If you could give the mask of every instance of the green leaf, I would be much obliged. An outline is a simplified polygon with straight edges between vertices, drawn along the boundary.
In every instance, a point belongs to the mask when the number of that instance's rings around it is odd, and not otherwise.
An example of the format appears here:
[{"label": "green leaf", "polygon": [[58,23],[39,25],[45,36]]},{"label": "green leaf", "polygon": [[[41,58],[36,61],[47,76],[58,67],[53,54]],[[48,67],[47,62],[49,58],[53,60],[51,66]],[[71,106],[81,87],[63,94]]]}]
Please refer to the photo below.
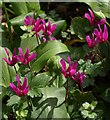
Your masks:
[{"label": "green leaf", "polygon": [[[0,85],[5,87],[9,87],[9,83],[14,80],[16,74],[15,70],[13,66],[9,66],[3,59],[1,63],[2,65],[2,83],[0,83]],[[1,59],[2,58],[7,58],[7,56],[4,49],[1,47],[0,48],[0,53],[2,53]],[[9,52],[10,54],[11,57],[11,52]],[[16,67],[18,67],[17,64]],[[9,50],[8,49],[8,51],[9,51]]]},{"label": "green leaf", "polygon": [[37,55],[37,59],[32,65],[32,70],[38,72],[44,67],[48,59],[57,54],[65,52],[69,52],[68,48],[67,47],[67,46],[62,43],[61,43],[56,40],[54,41],[49,41],[45,43],[43,43],[36,48]]},{"label": "green leaf", "polygon": [[49,82],[52,78],[53,77],[46,75],[48,74],[42,73],[41,74],[37,74],[34,78],[33,80],[32,78],[31,87],[34,88],[41,88],[46,87],[46,84],[47,86]]},{"label": "green leaf", "polygon": [[36,37],[28,37],[30,38],[22,39],[21,42],[20,46],[22,49],[24,53],[27,47],[28,49],[29,47],[30,51],[34,49],[37,45]]},{"label": "green leaf", "polygon": [[64,87],[60,88],[52,87],[45,87],[47,88],[43,88],[41,89],[43,94],[43,97],[38,107],[36,108],[38,109],[33,109],[32,114],[32,116],[30,117],[35,118],[69,118],[69,116],[66,109],[65,104],[64,104],[60,106],[56,106],[62,104],[64,102],[65,98],[65,89]]},{"label": "green leaf", "polygon": [[24,25],[24,23],[23,22],[26,16],[32,16],[33,14],[33,12],[28,13],[22,14],[16,17],[15,17],[12,19],[10,21],[12,25]]},{"label": "green leaf", "polygon": [[90,31],[90,26],[89,21],[84,18],[78,17],[76,17],[72,19],[70,29],[72,34],[76,34],[79,38],[84,40],[85,42],[86,33]]},{"label": "green leaf", "polygon": [[27,7],[26,2],[12,2],[11,5],[12,5],[12,9],[13,9],[16,15],[22,15],[20,14],[28,13],[28,11]]},{"label": "green leaf", "polygon": [[101,96],[105,101],[110,102],[110,88],[107,88],[109,89],[105,89],[107,90],[103,92]]},{"label": "green leaf", "polygon": [[39,2],[35,1],[37,2],[27,2],[27,6],[29,11],[31,12],[32,11],[39,11],[40,10],[40,6]]},{"label": "green leaf", "polygon": [[47,99],[48,98],[57,98],[58,100],[57,106],[58,105],[60,105],[63,101],[64,103],[65,97],[65,88],[63,87],[59,88],[55,87],[44,87],[46,88],[41,88],[43,95],[43,100]]},{"label": "green leaf", "polygon": [[109,4],[110,6],[109,0],[108,1],[106,0],[101,1],[103,0],[95,0],[95,2],[91,2],[90,0],[90,2],[88,1],[86,2],[93,10],[97,12],[102,11],[102,12],[106,17],[110,18],[110,13]]},{"label": "green leaf", "polygon": [[85,101],[91,102],[95,100],[96,100],[92,93],[93,92],[81,92],[77,89],[76,89],[73,94],[76,101],[81,104],[82,103],[87,102]]},{"label": "green leaf", "polygon": [[55,25],[56,23],[56,29],[52,35],[54,36],[58,35],[58,34],[60,31],[65,29],[66,27],[66,21],[65,20],[61,20],[54,23]]},{"label": "green leaf", "polygon": [[11,106],[15,104],[18,104],[21,99],[22,98],[15,95],[13,95],[13,97],[12,95],[8,101],[7,106]]}]

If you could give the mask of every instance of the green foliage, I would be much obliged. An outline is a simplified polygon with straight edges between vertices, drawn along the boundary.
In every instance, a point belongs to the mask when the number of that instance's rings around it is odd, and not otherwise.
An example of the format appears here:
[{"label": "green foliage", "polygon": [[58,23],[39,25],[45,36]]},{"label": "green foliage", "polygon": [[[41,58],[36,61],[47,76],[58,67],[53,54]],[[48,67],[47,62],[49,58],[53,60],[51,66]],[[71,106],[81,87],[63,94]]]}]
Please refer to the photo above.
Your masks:
[{"label": "green foliage", "polygon": [[56,29],[54,33],[53,32],[53,36],[55,36],[59,34],[62,29],[62,31],[65,30],[66,26],[66,21],[64,20],[60,20],[54,23],[55,25],[56,23]]},{"label": "green foliage", "polygon": [[37,59],[32,65],[32,70],[38,72],[43,68],[46,63],[48,59],[57,54],[64,52],[69,52],[68,48],[63,44],[57,41],[49,41],[45,43],[43,43],[36,48],[37,55]]},{"label": "green foliage", "polygon": [[[22,47],[24,55],[27,48],[29,49],[31,53],[36,52],[37,56],[34,60],[30,62],[26,65],[24,65],[19,62],[16,65],[17,73],[20,77],[21,83],[24,86],[19,86],[19,81],[15,82],[16,73],[13,66],[9,66],[6,62],[2,60],[0,65],[2,69],[0,74],[2,82],[0,82],[0,98],[3,102],[3,119],[10,119],[10,114],[13,119],[21,120],[40,119],[55,119],[59,118],[63,119],[80,120],[108,120],[110,113],[110,86],[109,88],[110,80],[109,76],[110,68],[110,46],[109,40],[105,43],[99,44],[93,48],[89,48],[85,39],[87,35],[92,35],[94,29],[98,27],[97,25],[91,25],[89,21],[84,18],[85,11],[87,12],[88,8],[91,8],[94,13],[96,20],[99,20],[103,18],[108,18],[106,23],[109,33],[110,31],[109,2],[105,1],[97,0],[92,2],[90,1],[86,1],[82,3],[81,0],[78,0],[78,2],[73,2],[70,6],[70,3],[61,3],[57,5],[54,3],[50,3],[44,4],[37,1],[35,2],[13,2],[5,3],[0,3],[0,6],[3,7],[3,14],[2,16],[4,22],[0,24],[0,33],[3,33],[2,38],[2,47],[0,47],[0,58],[8,58],[5,51],[3,47],[5,47],[8,49],[11,59],[14,46],[17,51],[18,57],[20,54],[17,47]],[[56,29],[53,33],[48,27],[45,33],[42,28],[39,33],[43,35],[38,37],[37,37],[32,29],[34,25],[24,26],[24,18],[28,15],[37,21],[38,17],[45,19],[47,25],[48,20],[50,20],[51,24],[56,24]],[[75,67],[69,64],[67,58],[69,55],[72,63],[76,60],[78,61],[78,66],[76,71],[84,72],[86,77],[84,80],[83,84],[78,84],[73,78],[77,73],[71,78],[65,77],[62,71],[74,72],[70,70],[70,69]],[[10,82],[14,82],[15,86],[19,89],[22,94],[23,90],[23,87],[27,87],[23,83],[24,77],[26,77],[29,88],[29,92],[25,95],[20,96],[22,97],[17,96],[15,92],[11,90],[9,86]],[[65,59],[66,67],[61,65],[60,61],[62,58]],[[58,8],[63,6],[64,10],[58,12]],[[49,40],[54,36],[57,40]],[[43,41],[44,37],[48,40],[45,42]],[[26,59],[31,55],[25,55]],[[41,24],[42,24],[46,27],[42,20]],[[104,27],[101,25],[102,32]],[[61,16],[66,19],[62,20]],[[72,66],[69,68],[68,70],[68,66]]]},{"label": "green foliage", "polygon": [[7,106],[11,106],[15,104],[18,104],[20,101],[21,99],[22,98],[15,95],[13,95],[13,97],[12,95],[8,101]]},{"label": "green foliage", "polygon": [[84,118],[96,119],[97,117],[97,113],[94,112],[94,110],[97,104],[97,101],[93,101],[90,105],[88,102],[83,103],[81,107],[80,108],[81,113]]},{"label": "green foliage", "polygon": [[30,117],[35,118],[48,118],[46,119],[53,118],[69,118],[68,113],[67,115],[66,109],[64,105],[60,105],[64,102],[65,94],[63,86],[62,88],[50,87],[44,87],[46,88],[42,88],[41,90],[43,94],[43,96],[42,100],[38,106],[38,108],[37,109],[33,109],[32,114],[32,116]]},{"label": "green foliage", "polygon": [[85,18],[78,17],[76,17],[72,19],[70,29],[72,34],[76,34],[81,40],[85,41],[85,39],[86,33],[90,31],[90,26],[89,21],[84,19]]},{"label": "green foliage", "polygon": [[110,15],[109,5],[109,1],[103,0],[104,1],[98,0],[97,0],[94,2],[89,1],[91,2],[88,1],[87,4],[90,5],[90,6],[93,10],[99,12],[97,11],[102,11],[103,14],[108,18],[110,18],[109,13]]},{"label": "green foliage", "polygon": [[[0,83],[1,86],[5,87],[9,87],[9,83],[14,80],[14,77],[16,73],[14,67],[12,67],[8,65],[7,64],[7,63],[2,60],[1,65],[2,63],[2,70],[1,74],[2,78],[2,83]],[[7,58],[7,56],[4,49],[1,47],[0,46],[0,51],[2,54],[0,54],[1,55],[2,55],[1,58]],[[10,51],[10,55],[11,57],[11,53]]]}]

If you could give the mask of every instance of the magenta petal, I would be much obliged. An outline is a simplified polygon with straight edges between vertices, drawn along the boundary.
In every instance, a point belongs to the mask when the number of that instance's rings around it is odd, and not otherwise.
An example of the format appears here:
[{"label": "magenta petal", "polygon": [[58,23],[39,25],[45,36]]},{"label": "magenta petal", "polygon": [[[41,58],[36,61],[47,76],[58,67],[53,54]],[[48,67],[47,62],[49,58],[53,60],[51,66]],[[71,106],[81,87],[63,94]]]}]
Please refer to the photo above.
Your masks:
[{"label": "magenta petal", "polygon": [[25,76],[24,81],[22,86],[22,90],[24,90],[25,89],[27,85],[27,80]]},{"label": "magenta petal", "polygon": [[31,54],[28,59],[29,59],[29,62],[36,58],[36,56],[37,56],[35,52]]},{"label": "magenta petal", "polygon": [[79,62],[75,61],[72,66],[72,68],[76,69],[78,65],[78,63]]},{"label": "magenta petal", "polygon": [[106,19],[104,18],[100,20],[98,24],[102,25],[106,23]]},{"label": "magenta petal", "polygon": [[72,69],[71,68],[70,73],[71,76],[75,75],[76,71],[76,69]]},{"label": "magenta petal", "polygon": [[20,54],[23,55],[23,52],[21,48],[18,48]]},{"label": "magenta petal", "polygon": [[47,36],[51,36],[52,35],[51,31],[48,31],[47,29]]},{"label": "magenta petal", "polygon": [[44,42],[46,42],[46,38],[43,37]]},{"label": "magenta petal", "polygon": [[90,15],[87,13],[85,13],[84,17],[89,20],[90,23],[92,23],[92,21]]},{"label": "magenta petal", "polygon": [[20,83],[20,79],[18,75],[16,75],[17,85],[18,83],[18,85],[19,90],[21,86]]},{"label": "magenta petal", "polygon": [[26,95],[28,93],[29,89],[29,87],[28,87],[23,90],[23,94]]},{"label": "magenta petal", "polygon": [[6,64],[11,64],[9,60],[5,58],[2,59],[6,62],[8,63]]},{"label": "magenta petal", "polygon": [[7,55],[9,56],[9,53],[7,49],[8,48],[4,48]]},{"label": "magenta petal", "polygon": [[53,24],[51,30],[52,34],[54,32],[56,28],[56,24]]},{"label": "magenta petal", "polygon": [[14,57],[16,54],[16,48],[14,48],[13,55]]},{"label": "magenta petal", "polygon": [[97,28],[95,28],[94,31],[93,35],[94,34],[97,36],[99,36],[99,32]]},{"label": "magenta petal", "polygon": [[48,26],[47,27],[48,31],[51,31],[51,24],[49,19],[48,22]]},{"label": "magenta petal", "polygon": [[65,60],[61,59],[60,62],[62,66],[63,69],[66,69],[66,65]]},{"label": "magenta petal", "polygon": [[103,38],[106,42],[108,38],[108,32],[106,24],[104,26]]},{"label": "magenta petal", "polygon": [[21,90],[17,88],[16,94],[19,96],[23,95],[22,94]]},{"label": "magenta petal", "polygon": [[24,56],[24,59],[28,59],[29,54],[30,52],[28,48],[27,47],[26,52]]},{"label": "magenta petal", "polygon": [[88,9],[93,20],[95,20],[95,17],[93,12],[91,11],[93,10]]},{"label": "magenta petal", "polygon": [[10,88],[14,91],[18,90],[17,89],[17,87],[12,83],[10,83]]},{"label": "magenta petal", "polygon": [[69,66],[71,66],[71,60],[69,56],[68,59]]}]

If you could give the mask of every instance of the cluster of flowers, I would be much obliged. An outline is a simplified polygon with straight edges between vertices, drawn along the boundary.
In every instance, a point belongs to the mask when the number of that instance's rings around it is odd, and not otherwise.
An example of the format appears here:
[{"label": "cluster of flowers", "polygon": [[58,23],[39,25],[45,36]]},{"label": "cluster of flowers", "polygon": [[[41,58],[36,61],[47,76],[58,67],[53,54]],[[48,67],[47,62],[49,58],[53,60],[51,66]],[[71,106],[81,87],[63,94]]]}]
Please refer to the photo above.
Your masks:
[{"label": "cluster of flowers", "polygon": [[[91,48],[95,47],[98,43],[103,43],[107,41],[108,39],[108,31],[107,27],[105,23],[106,23],[106,19],[104,18],[99,21],[95,19],[94,12],[93,14],[92,10],[88,9],[90,13],[91,14],[85,13],[84,17],[88,19],[91,25],[96,26],[97,24],[98,28],[95,28],[92,34],[92,38],[91,39],[89,35],[86,36],[86,40],[88,44],[89,47]],[[104,27],[104,30],[101,29],[101,25],[105,26]]]},{"label": "cluster of flowers", "polygon": [[[34,31],[36,36],[36,37],[41,36],[43,39],[45,43],[48,39],[51,40],[55,40],[54,36],[53,38],[52,35],[53,31],[54,32],[56,28],[56,24],[51,24],[49,19],[48,21],[48,24],[46,24],[45,20],[43,18],[39,18],[36,20],[30,17],[31,16],[26,16],[25,21],[24,19],[24,23],[27,27],[28,26],[32,25],[33,26],[32,31]],[[42,31],[44,33],[41,34],[38,32]]]},{"label": "cluster of flowers", "polygon": [[71,60],[69,56],[68,58],[68,63],[69,65],[67,69],[66,65],[66,61],[63,59],[61,59],[60,64],[61,62],[62,75],[63,73],[64,77],[68,79],[68,78],[72,78],[77,84],[81,85],[83,83],[86,76],[85,76],[84,72],[77,71],[78,63],[76,60],[74,63],[71,63]]},{"label": "cluster of flowers", "polygon": [[[16,54],[16,49],[14,49],[13,54],[11,59],[8,51],[6,48],[4,48],[6,53],[8,57],[9,58],[3,58],[3,59],[7,64],[11,66],[15,66],[15,64],[19,61],[24,65],[28,64],[29,62],[36,58],[36,54],[34,51],[31,55],[29,49],[26,49],[26,53],[24,54],[21,48],[18,48],[19,52],[19,55]],[[27,80],[25,76],[24,79],[22,86],[21,84],[20,86],[20,79],[18,75],[16,75],[17,84],[17,88],[13,83],[10,83],[10,88],[19,96],[26,95],[27,94],[29,90],[29,86],[27,86]]]},{"label": "cluster of flowers", "polygon": [[19,49],[18,47],[19,55],[16,54],[16,49],[14,49],[12,57],[12,60],[10,57],[8,50],[5,48],[4,48],[6,53],[8,57],[8,60],[7,58],[3,58],[3,59],[8,65],[13,66],[18,62],[18,60],[24,65],[28,64],[29,62],[36,58],[36,54],[34,51],[31,55],[30,52],[30,51],[27,47],[25,55],[20,47]]}]

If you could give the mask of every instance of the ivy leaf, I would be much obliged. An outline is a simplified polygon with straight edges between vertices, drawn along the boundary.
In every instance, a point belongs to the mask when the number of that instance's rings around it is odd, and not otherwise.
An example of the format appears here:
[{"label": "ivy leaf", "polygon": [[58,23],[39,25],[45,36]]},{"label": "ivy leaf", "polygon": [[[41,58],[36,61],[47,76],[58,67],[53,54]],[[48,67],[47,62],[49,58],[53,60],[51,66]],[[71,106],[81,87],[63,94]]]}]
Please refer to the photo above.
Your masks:
[{"label": "ivy leaf", "polygon": [[13,97],[12,95],[8,101],[7,106],[11,106],[15,104],[18,104],[20,101],[21,99],[22,98],[15,95],[13,95]]}]

